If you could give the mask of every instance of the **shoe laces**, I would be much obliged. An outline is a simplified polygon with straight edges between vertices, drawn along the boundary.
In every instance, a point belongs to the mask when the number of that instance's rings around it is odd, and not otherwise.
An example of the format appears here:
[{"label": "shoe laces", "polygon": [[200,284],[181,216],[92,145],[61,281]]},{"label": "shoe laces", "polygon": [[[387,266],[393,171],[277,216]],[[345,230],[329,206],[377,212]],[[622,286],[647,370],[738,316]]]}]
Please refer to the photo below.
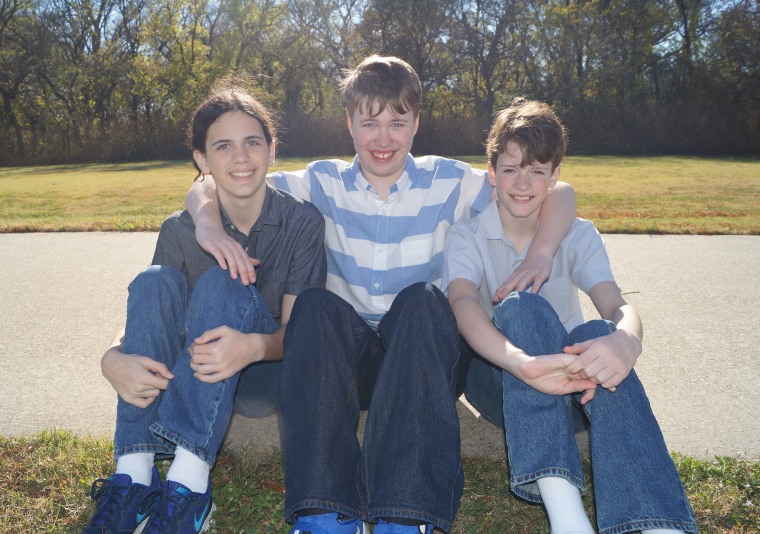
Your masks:
[{"label": "shoe laces", "polygon": [[107,479],[97,479],[92,485],[90,492],[91,499],[97,502],[95,515],[91,521],[91,526],[102,526],[107,520],[111,511],[118,508],[125,502],[129,492],[130,486],[116,485],[112,477]]},{"label": "shoe laces", "polygon": [[171,489],[168,485],[161,488],[160,493],[159,506],[157,506],[145,532],[150,534],[166,532],[171,524],[171,519],[179,509],[183,507],[188,494],[183,490],[184,488],[180,486]]}]

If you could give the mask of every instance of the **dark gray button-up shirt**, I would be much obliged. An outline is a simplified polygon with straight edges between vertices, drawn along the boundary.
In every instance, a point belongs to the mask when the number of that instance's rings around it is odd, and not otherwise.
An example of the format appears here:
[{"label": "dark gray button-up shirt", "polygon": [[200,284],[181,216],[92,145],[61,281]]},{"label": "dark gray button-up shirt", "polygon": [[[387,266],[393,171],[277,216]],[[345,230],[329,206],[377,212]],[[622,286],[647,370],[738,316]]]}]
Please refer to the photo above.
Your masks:
[{"label": "dark gray button-up shirt", "polygon": [[[262,261],[256,269],[256,286],[273,318],[279,322],[283,294],[297,295],[303,290],[314,287],[324,288],[326,276],[326,259],[324,249],[324,219],[314,206],[285,192],[268,186],[261,214],[247,236],[234,226],[221,205],[220,209],[224,230],[234,239],[253,257]],[[215,258],[200,247],[195,238],[195,226],[188,212],[184,211],[172,214],[162,223],[153,259],[151,264],[172,266],[183,272],[193,287],[203,272],[217,265]]]}]

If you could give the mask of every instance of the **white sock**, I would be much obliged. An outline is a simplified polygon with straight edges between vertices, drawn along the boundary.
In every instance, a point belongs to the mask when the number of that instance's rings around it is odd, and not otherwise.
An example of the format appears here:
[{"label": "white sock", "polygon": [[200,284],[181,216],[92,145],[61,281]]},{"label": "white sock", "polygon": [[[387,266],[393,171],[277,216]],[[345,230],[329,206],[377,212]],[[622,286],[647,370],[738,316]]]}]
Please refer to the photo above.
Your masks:
[{"label": "white sock", "polygon": [[580,490],[565,479],[560,477],[543,477],[536,481],[548,515],[552,534],[594,534],[594,531],[583,506]]},{"label": "white sock", "polygon": [[641,531],[641,534],[683,534],[683,531],[679,530],[671,529],[647,529]]},{"label": "white sock", "polygon": [[208,486],[208,480],[210,469],[207,463],[197,456],[183,448],[177,447],[175,453],[175,457],[170,467],[166,477],[169,480],[181,483],[195,493],[206,493]]},{"label": "white sock", "polygon": [[129,475],[132,479],[132,483],[137,483],[149,486],[152,480],[152,471],[154,464],[154,453],[133,453],[120,456],[117,461],[116,473]]}]

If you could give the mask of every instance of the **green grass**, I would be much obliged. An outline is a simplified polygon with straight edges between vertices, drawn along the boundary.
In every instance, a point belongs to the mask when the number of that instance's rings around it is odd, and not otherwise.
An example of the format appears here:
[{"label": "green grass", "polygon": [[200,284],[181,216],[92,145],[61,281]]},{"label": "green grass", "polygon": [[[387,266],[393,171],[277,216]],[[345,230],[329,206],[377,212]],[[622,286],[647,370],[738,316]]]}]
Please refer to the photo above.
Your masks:
[{"label": "green grass", "polygon": [[[80,437],[61,431],[47,431],[31,437],[0,438],[0,533],[60,533],[79,532],[94,509],[89,497],[90,486],[95,479],[109,474],[113,471],[112,445],[109,439]],[[244,449],[233,452],[223,451],[212,474],[215,500],[218,507],[211,533],[288,533],[288,527],[283,520],[284,489],[281,459],[278,453],[258,453]],[[760,462],[721,457],[707,462],[677,455],[674,459],[703,533],[755,533],[760,529]],[[507,488],[508,470],[505,461],[466,458],[465,463],[465,490],[452,534],[494,533],[549,533],[548,524],[542,507],[529,504],[512,496]],[[584,503],[592,517],[594,502],[589,493]],[[159,467],[164,473],[168,465],[163,461]]]},{"label": "green grass", "polygon": [[[609,233],[700,234],[745,234],[760,235],[760,159],[677,157],[576,157],[567,157],[562,166],[561,179],[569,182],[576,188],[579,216],[594,220],[601,232]],[[195,174],[190,162],[157,161],[140,163],[14,167],[0,168],[0,232],[41,231],[136,231],[157,230],[166,216],[183,207],[185,194]],[[306,158],[279,159],[272,170],[291,170],[303,168],[310,160]],[[484,157],[471,156],[460,158],[484,169]]]}]

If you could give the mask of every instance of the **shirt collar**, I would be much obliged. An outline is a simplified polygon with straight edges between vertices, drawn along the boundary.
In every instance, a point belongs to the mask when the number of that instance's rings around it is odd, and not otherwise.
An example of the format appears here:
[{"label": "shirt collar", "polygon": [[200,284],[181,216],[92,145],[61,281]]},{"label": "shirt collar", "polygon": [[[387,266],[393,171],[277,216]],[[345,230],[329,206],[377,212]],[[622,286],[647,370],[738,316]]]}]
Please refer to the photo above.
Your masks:
[{"label": "shirt collar", "polygon": [[[411,176],[416,173],[416,165],[412,156],[408,154],[404,171],[397,181],[392,185],[389,191],[389,201],[397,194],[400,198],[411,186]],[[357,155],[355,157],[352,166],[352,172],[357,189],[365,191],[377,196],[377,192],[374,186],[367,181],[361,172]]]},{"label": "shirt collar", "polygon": [[[264,224],[278,226],[281,222],[281,216],[274,203],[273,198],[275,194],[272,187],[266,182],[266,192],[261,214],[251,229],[251,232],[260,231]],[[226,230],[240,231],[234,225],[220,201],[219,206],[222,225]]]},{"label": "shirt collar", "polygon": [[[512,243],[504,236],[500,217],[498,209],[499,203],[498,197],[491,200],[479,217],[479,222],[477,230],[478,235],[488,240],[500,240],[514,251]],[[526,255],[530,243],[525,247],[517,257],[522,258]]]}]

